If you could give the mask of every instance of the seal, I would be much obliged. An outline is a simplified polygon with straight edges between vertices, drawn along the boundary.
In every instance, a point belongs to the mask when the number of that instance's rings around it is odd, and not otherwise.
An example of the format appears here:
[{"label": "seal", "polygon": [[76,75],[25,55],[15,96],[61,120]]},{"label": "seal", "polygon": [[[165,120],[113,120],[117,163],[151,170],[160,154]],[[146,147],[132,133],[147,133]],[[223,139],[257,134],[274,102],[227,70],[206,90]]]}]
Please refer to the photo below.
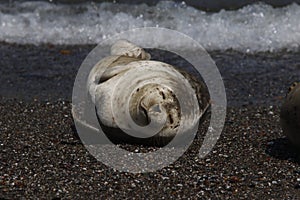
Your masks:
[{"label": "seal", "polygon": [[[163,62],[150,60],[151,55],[142,48],[126,40],[118,40],[111,48],[111,55],[101,60],[94,66],[89,75],[87,83],[87,88],[91,99],[95,106],[97,116],[100,124],[105,127],[106,133],[109,138],[115,142],[132,143],[138,143],[154,145],[163,145],[170,141],[177,133],[183,120],[185,125],[183,129],[183,134],[191,127],[195,126],[199,119],[203,117],[210,105],[209,94],[207,89],[204,83],[186,72],[178,69],[173,66]],[[174,91],[183,85],[188,89],[179,92],[195,95],[196,102],[190,99],[183,103],[192,105],[197,104],[199,109],[190,110],[188,115],[181,114],[181,106]],[[126,119],[130,116],[136,125],[143,127],[153,124],[152,128],[161,127],[154,136],[146,135],[149,133],[140,132],[141,139],[130,136],[122,131],[116,131],[116,129],[120,130],[133,131],[132,124],[128,123]],[[129,115],[123,114],[129,110]]]},{"label": "seal", "polygon": [[295,82],[289,89],[289,91],[283,104],[281,110],[280,118],[281,120],[281,124],[283,131],[292,144],[298,149],[300,150],[300,83]]}]

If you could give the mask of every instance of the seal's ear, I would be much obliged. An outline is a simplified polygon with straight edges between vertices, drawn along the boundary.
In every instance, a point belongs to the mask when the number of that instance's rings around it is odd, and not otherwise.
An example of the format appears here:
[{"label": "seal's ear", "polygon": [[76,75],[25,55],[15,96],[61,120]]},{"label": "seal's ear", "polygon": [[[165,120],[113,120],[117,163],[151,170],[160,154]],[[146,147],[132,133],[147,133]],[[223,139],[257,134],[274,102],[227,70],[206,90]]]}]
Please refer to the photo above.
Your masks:
[{"label": "seal's ear", "polygon": [[118,41],[112,45],[111,50],[111,55],[126,56],[135,58],[143,60],[150,60],[151,57],[149,53],[148,53],[143,49],[132,43],[126,40],[123,39]]}]

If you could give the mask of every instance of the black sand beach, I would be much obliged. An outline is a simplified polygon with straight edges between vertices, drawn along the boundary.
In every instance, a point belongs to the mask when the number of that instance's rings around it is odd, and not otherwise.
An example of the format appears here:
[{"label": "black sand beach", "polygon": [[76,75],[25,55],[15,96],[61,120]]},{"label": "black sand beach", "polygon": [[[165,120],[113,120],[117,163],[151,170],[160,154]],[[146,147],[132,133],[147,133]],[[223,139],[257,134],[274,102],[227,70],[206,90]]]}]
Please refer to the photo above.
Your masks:
[{"label": "black sand beach", "polygon": [[[75,199],[132,198],[168,199],[172,198],[237,199],[300,199],[300,157],[291,146],[281,131],[279,120],[280,106],[289,85],[300,78],[300,52],[287,52],[246,54],[229,50],[224,52],[219,51],[209,52],[216,63],[224,79],[228,101],[228,109],[225,127],[221,137],[211,153],[203,159],[199,159],[197,154],[202,142],[202,134],[204,128],[200,126],[199,135],[190,148],[181,158],[171,165],[154,173],[136,174],[122,173],[109,168],[92,157],[82,144],[77,136],[71,113],[71,99],[73,83],[80,64],[94,46],[63,46],[43,45],[39,46],[6,44],[0,45],[0,125],[0,149],[1,153],[0,180],[0,198],[7,199],[34,198],[51,199],[60,198]],[[123,144],[122,147],[136,152],[143,151],[147,147]]]}]

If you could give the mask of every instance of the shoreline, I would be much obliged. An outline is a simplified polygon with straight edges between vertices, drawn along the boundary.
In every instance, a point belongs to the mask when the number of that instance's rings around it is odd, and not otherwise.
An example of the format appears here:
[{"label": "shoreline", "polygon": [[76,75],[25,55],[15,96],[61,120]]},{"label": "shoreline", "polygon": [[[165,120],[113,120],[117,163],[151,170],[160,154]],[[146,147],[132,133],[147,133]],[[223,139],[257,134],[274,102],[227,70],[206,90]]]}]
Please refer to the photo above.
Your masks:
[{"label": "shoreline", "polygon": [[[27,101],[31,101],[36,98],[41,101],[54,100],[58,99],[71,101],[73,84],[78,70],[84,59],[96,45],[42,45],[38,46],[34,45],[23,45],[4,43],[0,43],[0,55],[2,59],[0,62],[0,72],[3,76],[0,80],[0,93],[2,97],[19,99]],[[250,104],[259,105],[280,105],[287,92],[288,87],[295,81],[300,80],[300,59],[299,54],[300,50],[290,52],[286,51],[274,52],[260,52],[248,54],[248,53],[229,50],[224,51],[212,51],[208,52],[216,64],[223,78],[226,90],[228,102],[229,106],[241,106]],[[184,68],[184,64],[177,58],[164,59],[164,55],[154,54],[155,59],[166,61]]]}]

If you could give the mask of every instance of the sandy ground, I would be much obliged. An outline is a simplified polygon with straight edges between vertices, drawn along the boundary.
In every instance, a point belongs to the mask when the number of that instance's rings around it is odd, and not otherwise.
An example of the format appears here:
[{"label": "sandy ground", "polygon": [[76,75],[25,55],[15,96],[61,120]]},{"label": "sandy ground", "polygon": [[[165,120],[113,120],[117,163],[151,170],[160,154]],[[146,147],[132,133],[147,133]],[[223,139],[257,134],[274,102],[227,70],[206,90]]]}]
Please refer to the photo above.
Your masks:
[{"label": "sandy ground", "polygon": [[[198,136],[187,152],[172,165],[153,173],[137,174],[118,172],[97,161],[84,147],[77,136],[70,110],[72,89],[76,73],[81,63],[93,46],[25,46],[1,44],[0,49],[0,95],[0,161],[0,198],[8,199],[33,198],[65,198],[69,199],[105,198],[171,198],[252,199],[300,199],[300,157],[292,147],[282,133],[279,122],[280,105],[289,85],[300,77],[300,61],[299,52],[290,52],[247,54],[232,51],[220,52],[210,52],[224,79],[228,100],[228,109],[225,127],[221,137],[211,153],[203,159],[199,159],[197,155],[208,120],[200,127]],[[149,149],[149,147],[122,144],[121,147],[134,152],[141,152]]]}]

